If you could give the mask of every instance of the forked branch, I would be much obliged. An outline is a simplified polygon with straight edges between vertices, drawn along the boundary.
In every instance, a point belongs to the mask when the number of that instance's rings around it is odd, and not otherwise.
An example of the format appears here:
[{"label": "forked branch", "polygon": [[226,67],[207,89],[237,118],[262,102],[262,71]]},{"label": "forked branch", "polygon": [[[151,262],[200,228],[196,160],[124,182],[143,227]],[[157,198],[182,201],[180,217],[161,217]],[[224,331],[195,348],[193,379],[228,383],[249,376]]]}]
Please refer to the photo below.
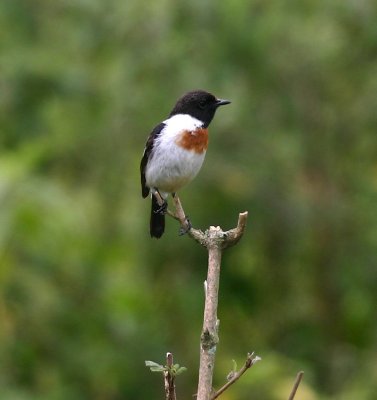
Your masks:
[{"label": "forked branch", "polygon": [[[228,231],[224,231],[219,227],[212,226],[204,232],[192,227],[185,214],[178,196],[176,194],[173,198],[175,208],[175,212],[168,211],[168,214],[180,222],[182,232],[187,232],[189,236],[206,248],[208,252],[208,268],[207,279],[205,283],[205,300],[203,324],[201,339],[199,377],[197,396],[197,400],[210,400],[212,392],[212,381],[214,368],[216,348],[218,341],[218,331],[219,321],[217,317],[218,296],[220,273],[221,259],[223,249],[233,246],[241,239],[246,227],[248,213],[244,212],[239,214],[238,222],[236,227]],[[162,204],[163,200],[157,196],[157,200]]]},{"label": "forked branch", "polygon": [[[246,227],[248,212],[239,213],[237,227],[224,232],[219,226],[217,227],[212,226],[204,232],[198,229],[192,227],[185,214],[178,196],[176,194],[173,198],[175,208],[174,212],[167,210],[168,215],[179,221],[182,232],[187,233],[192,238],[203,246],[207,248],[208,254],[208,268],[207,279],[205,282],[205,300],[203,324],[200,343],[200,360],[198,390],[196,396],[197,400],[215,400],[237,381],[250,368],[261,358],[252,353],[248,355],[244,365],[239,371],[233,371],[228,375],[229,381],[222,387],[218,390],[214,392],[212,386],[212,381],[214,368],[216,349],[219,339],[218,335],[219,321],[217,317],[218,296],[222,251],[227,248],[237,244],[243,235]],[[168,371],[165,371],[165,383],[166,399],[171,400],[175,400],[174,376],[169,376]],[[293,400],[303,375],[302,371],[297,374],[296,380],[288,400]],[[164,205],[164,201],[156,191],[155,195],[160,205]],[[167,358],[167,365],[172,364],[172,359]]]}]

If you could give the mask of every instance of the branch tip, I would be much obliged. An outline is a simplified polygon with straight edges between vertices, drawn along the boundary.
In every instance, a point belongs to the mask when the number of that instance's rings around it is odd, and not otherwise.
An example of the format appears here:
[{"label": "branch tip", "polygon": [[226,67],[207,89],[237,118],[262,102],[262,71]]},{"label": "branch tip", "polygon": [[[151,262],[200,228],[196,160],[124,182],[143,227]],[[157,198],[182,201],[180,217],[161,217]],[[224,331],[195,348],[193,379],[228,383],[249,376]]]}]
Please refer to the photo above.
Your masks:
[{"label": "branch tip", "polygon": [[169,352],[167,352],[166,357],[167,366],[170,367],[173,365],[173,354]]},{"label": "branch tip", "polygon": [[226,390],[233,384],[250,368],[257,362],[261,360],[261,357],[257,356],[254,356],[254,352],[250,353],[248,353],[244,366],[237,372],[238,371],[231,371],[227,378],[229,379],[227,383],[225,384],[217,391],[214,394],[211,398],[211,400],[215,400],[216,399]]},{"label": "branch tip", "polygon": [[294,385],[290,394],[288,400],[293,400],[304,374],[304,371],[299,371],[296,377],[296,379]]}]

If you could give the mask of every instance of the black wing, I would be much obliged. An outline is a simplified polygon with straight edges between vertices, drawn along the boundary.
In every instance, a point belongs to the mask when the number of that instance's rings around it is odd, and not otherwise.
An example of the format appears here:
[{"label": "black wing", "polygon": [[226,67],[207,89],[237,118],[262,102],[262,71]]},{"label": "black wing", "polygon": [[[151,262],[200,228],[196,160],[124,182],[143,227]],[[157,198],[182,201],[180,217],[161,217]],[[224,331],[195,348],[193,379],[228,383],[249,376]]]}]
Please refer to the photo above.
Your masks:
[{"label": "black wing", "polygon": [[144,198],[148,196],[149,194],[150,188],[146,186],[145,171],[147,164],[153,148],[154,142],[156,138],[161,132],[165,126],[165,123],[161,123],[155,127],[151,133],[146,143],[146,144],[141,162],[140,167],[141,179],[142,197]]}]

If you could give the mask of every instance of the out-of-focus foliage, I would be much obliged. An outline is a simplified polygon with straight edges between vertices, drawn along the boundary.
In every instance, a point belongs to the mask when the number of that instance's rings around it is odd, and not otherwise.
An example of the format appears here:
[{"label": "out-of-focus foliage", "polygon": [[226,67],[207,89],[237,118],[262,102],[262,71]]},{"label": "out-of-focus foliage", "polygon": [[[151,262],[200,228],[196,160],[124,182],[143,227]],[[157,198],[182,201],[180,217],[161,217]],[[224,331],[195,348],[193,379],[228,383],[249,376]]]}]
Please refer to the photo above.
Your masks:
[{"label": "out-of-focus foliage", "polygon": [[257,399],[275,400],[287,397],[298,369],[306,372],[299,399],[373,399],[377,390],[377,289],[377,4],[371,0],[298,1],[226,0],[222,1],[122,0],[2,0],[0,6],[0,389],[3,400],[163,399],[162,382],[143,365],[145,360],[163,361],[166,350],[174,353],[175,360],[189,368],[178,380],[178,396],[188,398],[195,393],[203,299],[202,285],[206,272],[206,252],[186,237],[177,237],[178,225],[169,219],[166,235],[158,242],[148,238],[149,202],[140,198],[139,161],[147,135],[154,125],[168,114],[176,98],[189,89],[204,88],[233,102],[220,110],[211,126],[211,142],[206,162],[198,178],[181,193],[182,202],[195,227],[204,228],[213,223],[226,229],[235,225],[238,211],[250,210],[248,230],[240,245],[224,254],[219,315],[221,325],[215,381],[217,388],[232,368],[232,358],[241,366],[247,352],[253,350],[264,359],[223,396],[224,400]]}]

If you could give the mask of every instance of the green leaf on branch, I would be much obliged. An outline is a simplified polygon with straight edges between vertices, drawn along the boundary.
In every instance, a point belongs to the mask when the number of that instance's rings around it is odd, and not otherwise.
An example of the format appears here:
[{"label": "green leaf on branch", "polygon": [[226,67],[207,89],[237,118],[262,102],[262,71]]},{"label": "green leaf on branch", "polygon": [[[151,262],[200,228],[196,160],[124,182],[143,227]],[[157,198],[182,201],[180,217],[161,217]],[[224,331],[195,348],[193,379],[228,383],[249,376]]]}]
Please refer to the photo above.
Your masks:
[{"label": "green leaf on branch", "polygon": [[155,362],[151,361],[147,360],[149,361],[145,361],[146,368],[147,367],[149,367],[152,372],[166,372],[168,371],[172,376],[176,376],[179,375],[187,370],[188,369],[186,367],[182,367],[181,368],[179,364],[175,364],[170,367],[161,365]]},{"label": "green leaf on branch", "polygon": [[178,369],[177,367],[175,374],[176,376],[179,375],[187,370],[187,368],[185,367],[179,367]]},{"label": "green leaf on branch", "polygon": [[147,367],[149,367],[152,372],[162,372],[166,371],[166,368],[163,366],[155,362],[151,361],[145,361],[146,368]]}]

